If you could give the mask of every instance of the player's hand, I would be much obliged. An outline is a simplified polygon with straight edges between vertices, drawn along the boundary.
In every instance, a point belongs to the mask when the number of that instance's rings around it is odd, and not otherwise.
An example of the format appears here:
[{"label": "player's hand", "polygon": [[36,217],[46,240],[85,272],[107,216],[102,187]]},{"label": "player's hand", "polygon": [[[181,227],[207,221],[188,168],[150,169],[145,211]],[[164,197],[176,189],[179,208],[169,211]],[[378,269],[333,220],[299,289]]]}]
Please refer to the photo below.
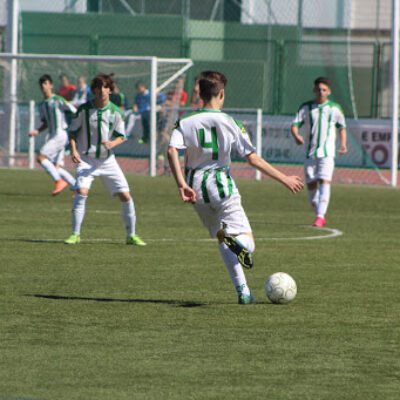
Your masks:
[{"label": "player's hand", "polygon": [[115,143],[113,143],[113,141],[106,140],[108,141],[103,141],[101,142],[103,145],[107,150],[111,150],[115,145]]},{"label": "player's hand", "polygon": [[338,154],[344,155],[343,154],[347,153],[347,146],[345,145],[341,145],[340,149],[338,150]]},{"label": "player's hand", "polygon": [[304,143],[304,138],[300,135],[293,135],[295,141],[297,145],[303,145]]},{"label": "player's hand", "polygon": [[193,189],[188,186],[187,186],[179,188],[179,189],[181,197],[184,202],[188,202],[195,203],[196,201],[196,193]]},{"label": "player's hand", "polygon": [[304,188],[304,184],[301,178],[297,176],[287,176],[285,181],[284,183],[287,188],[294,194],[300,191]]},{"label": "player's hand", "polygon": [[28,133],[28,135],[32,137],[38,135],[39,131],[40,130],[35,130]]},{"label": "player's hand", "polygon": [[78,152],[74,152],[71,154],[72,160],[73,162],[77,164],[81,163],[81,160]]}]

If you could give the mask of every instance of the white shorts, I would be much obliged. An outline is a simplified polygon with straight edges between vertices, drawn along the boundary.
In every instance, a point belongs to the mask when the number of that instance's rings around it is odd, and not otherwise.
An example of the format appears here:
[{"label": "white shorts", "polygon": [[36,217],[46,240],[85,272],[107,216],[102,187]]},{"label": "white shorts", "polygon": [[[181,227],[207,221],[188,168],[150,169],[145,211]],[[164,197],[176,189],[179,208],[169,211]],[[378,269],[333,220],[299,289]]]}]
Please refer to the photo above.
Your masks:
[{"label": "white shorts", "polygon": [[58,135],[52,138],[45,143],[40,150],[40,153],[45,156],[51,161],[55,164],[64,165],[64,156],[65,148],[68,142],[68,138],[66,134],[64,135]]},{"label": "white shorts", "polygon": [[242,233],[248,233],[252,232],[248,219],[241,204],[241,197],[239,193],[236,193],[217,203],[194,204],[194,207],[204,225],[209,231],[210,237],[215,237],[218,231],[224,226],[224,230],[228,234],[236,235]]},{"label": "white shorts", "polygon": [[318,158],[314,159],[312,158],[306,159],[304,166],[306,181],[306,183],[310,183],[315,181],[322,180],[332,181],[332,179],[334,168],[334,157],[325,157],[323,158]]},{"label": "white shorts", "polygon": [[114,155],[112,155],[106,159],[96,159],[85,156],[81,156],[82,163],[77,164],[76,171],[76,189],[85,188],[89,190],[95,177],[100,177],[104,185],[111,195],[115,196],[118,193],[129,192],[129,185],[121,169],[116,160]]}]

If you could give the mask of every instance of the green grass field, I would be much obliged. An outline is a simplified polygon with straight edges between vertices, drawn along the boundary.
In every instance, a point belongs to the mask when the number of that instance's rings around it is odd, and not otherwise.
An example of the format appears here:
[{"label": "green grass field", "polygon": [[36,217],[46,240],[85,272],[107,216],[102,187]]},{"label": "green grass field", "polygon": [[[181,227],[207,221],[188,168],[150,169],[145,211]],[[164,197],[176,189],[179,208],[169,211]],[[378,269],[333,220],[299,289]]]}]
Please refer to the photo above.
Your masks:
[{"label": "green grass field", "polygon": [[[306,236],[324,236],[330,233],[309,227],[313,217],[305,191],[293,197],[284,187],[272,182],[237,181],[252,225],[256,238],[255,266],[247,275],[249,284],[257,298],[257,305],[240,306],[215,242],[195,241],[208,236],[190,205],[181,204],[173,179],[165,177],[152,178],[128,175],[137,211],[137,231],[149,244],[144,249],[126,245],[119,201],[109,197],[99,181],[95,183],[89,197],[80,246],[66,246],[61,241],[70,235],[71,193],[66,191],[56,198],[51,198],[52,182],[43,171],[16,171],[0,170],[0,339],[0,399],[68,400],[205,399],[398,399],[400,395],[400,295],[399,214],[400,194],[399,190],[354,186],[334,186],[327,227],[341,230],[342,236],[317,240],[300,240]],[[270,273],[284,271],[294,276],[298,286],[298,297],[287,306],[271,305],[266,298],[263,284]]]}]

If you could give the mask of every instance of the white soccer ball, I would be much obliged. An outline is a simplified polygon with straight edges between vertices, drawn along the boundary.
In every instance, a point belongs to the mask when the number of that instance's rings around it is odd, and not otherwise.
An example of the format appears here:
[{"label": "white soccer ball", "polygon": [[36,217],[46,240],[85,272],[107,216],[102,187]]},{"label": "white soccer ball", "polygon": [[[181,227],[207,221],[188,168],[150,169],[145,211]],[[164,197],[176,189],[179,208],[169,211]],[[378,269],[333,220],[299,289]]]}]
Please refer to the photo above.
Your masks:
[{"label": "white soccer ball", "polygon": [[283,272],[278,272],[271,275],[266,281],[265,286],[266,294],[268,298],[272,303],[281,304],[286,304],[293,300],[296,296],[297,292],[297,287],[296,283],[293,278],[289,275]]}]

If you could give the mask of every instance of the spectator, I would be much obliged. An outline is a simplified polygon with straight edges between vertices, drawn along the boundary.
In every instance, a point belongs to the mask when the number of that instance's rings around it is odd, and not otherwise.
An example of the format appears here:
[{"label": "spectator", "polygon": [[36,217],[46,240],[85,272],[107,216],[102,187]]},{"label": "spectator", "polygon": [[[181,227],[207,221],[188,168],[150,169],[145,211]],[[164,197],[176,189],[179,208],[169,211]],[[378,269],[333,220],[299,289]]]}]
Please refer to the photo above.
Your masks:
[{"label": "spectator", "polygon": [[116,83],[114,81],[114,89],[110,95],[110,101],[119,107],[121,110],[126,111],[124,110],[128,108],[128,106],[127,98],[124,93],[120,91]]},{"label": "spectator", "polygon": [[77,81],[77,88],[75,92],[71,101],[71,102],[75,107],[79,107],[82,104],[86,103],[92,97],[90,89],[86,83],[84,76],[80,76]]},{"label": "spectator", "polygon": [[204,104],[203,101],[200,96],[199,81],[199,77],[196,77],[195,80],[195,85],[191,96],[190,107],[195,108],[202,108]]},{"label": "spectator", "polygon": [[69,101],[71,101],[74,94],[77,89],[78,88],[74,85],[69,83],[69,79],[68,78],[65,74],[61,74],[59,77],[60,81],[60,85],[56,92],[56,94],[64,98]]},{"label": "spectator", "polygon": [[[142,137],[139,141],[140,144],[148,143],[150,136],[150,104],[151,94],[144,84],[145,83],[138,81],[135,86],[137,91],[134,101],[133,110],[140,114],[142,123],[143,132]],[[157,115],[157,125],[159,130],[162,130],[165,122],[164,113],[162,107],[166,101],[166,95],[160,92],[157,96],[157,104],[159,105]]]}]

